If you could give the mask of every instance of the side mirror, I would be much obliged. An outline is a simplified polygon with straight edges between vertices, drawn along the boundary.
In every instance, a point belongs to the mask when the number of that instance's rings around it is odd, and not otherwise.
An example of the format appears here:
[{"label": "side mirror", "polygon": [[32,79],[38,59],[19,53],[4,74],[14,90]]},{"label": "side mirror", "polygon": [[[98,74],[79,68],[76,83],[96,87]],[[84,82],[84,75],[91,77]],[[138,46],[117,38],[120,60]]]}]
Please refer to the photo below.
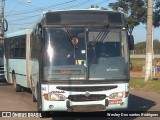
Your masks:
[{"label": "side mirror", "polygon": [[129,35],[128,38],[129,50],[133,50],[134,48],[134,39],[133,35]]},{"label": "side mirror", "polygon": [[42,33],[42,26],[39,22],[36,29],[36,33],[37,35],[41,35]]},{"label": "side mirror", "polygon": [[5,26],[3,27],[5,28],[4,31],[5,33],[8,29],[8,23],[6,19],[4,19]]}]

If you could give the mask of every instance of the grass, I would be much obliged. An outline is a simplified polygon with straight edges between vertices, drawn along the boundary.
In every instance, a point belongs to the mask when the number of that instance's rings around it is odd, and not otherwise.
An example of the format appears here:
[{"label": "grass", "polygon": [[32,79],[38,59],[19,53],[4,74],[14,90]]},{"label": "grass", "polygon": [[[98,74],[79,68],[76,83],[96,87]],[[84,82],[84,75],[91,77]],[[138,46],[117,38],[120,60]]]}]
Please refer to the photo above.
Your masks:
[{"label": "grass", "polygon": [[144,79],[138,78],[131,78],[130,83],[130,87],[134,89],[138,89],[139,90],[140,89],[146,91],[154,91],[158,93],[160,93],[160,80],[152,80],[145,82],[144,83]]},{"label": "grass", "polygon": [[[145,66],[145,59],[131,59],[132,66]],[[154,59],[152,62],[153,66],[156,65],[156,61],[160,59]]]},{"label": "grass", "polygon": [[[145,82],[144,81],[144,77],[143,79],[141,78],[131,78],[130,83],[130,87],[134,89],[142,90],[147,91],[154,91],[160,93],[160,80],[152,80]],[[145,66],[145,59],[131,59],[132,66],[142,66],[140,67]],[[155,59],[152,61],[152,65],[155,66],[157,61],[158,60],[160,59]]]},{"label": "grass", "polygon": [[145,59],[131,59],[132,66],[144,66],[145,64]]}]

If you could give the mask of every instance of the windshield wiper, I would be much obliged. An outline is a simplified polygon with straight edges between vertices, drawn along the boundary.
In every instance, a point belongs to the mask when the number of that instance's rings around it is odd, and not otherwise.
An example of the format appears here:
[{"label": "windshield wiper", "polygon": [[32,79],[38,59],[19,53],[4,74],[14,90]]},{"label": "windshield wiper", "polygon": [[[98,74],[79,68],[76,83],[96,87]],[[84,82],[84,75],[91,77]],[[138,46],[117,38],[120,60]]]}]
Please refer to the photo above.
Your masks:
[{"label": "windshield wiper", "polygon": [[105,25],[101,31],[99,32],[97,36],[93,41],[94,42],[93,46],[96,46],[94,45],[98,42],[103,42],[103,41],[107,35],[108,33],[107,29],[109,28],[109,25]]},{"label": "windshield wiper", "polygon": [[67,33],[68,37],[74,48],[75,48],[77,47],[73,44],[72,40],[73,38],[70,32],[66,26],[65,25],[64,30],[66,33]]},{"label": "windshield wiper", "polygon": [[70,32],[66,26],[65,25],[64,30],[68,36],[69,39],[74,48],[74,60],[76,57],[76,50],[75,49],[77,48],[76,44],[74,44],[72,40],[73,40],[77,38],[73,38]]},{"label": "windshield wiper", "polygon": [[[98,43],[103,42],[109,31],[107,31],[109,27],[109,25],[105,25],[102,29],[98,34],[94,40],[93,38],[93,42],[89,45],[89,49],[93,50],[93,54],[95,61],[96,59],[97,57],[96,56],[95,49],[95,45]],[[95,63],[96,63],[97,62],[95,62]]]}]

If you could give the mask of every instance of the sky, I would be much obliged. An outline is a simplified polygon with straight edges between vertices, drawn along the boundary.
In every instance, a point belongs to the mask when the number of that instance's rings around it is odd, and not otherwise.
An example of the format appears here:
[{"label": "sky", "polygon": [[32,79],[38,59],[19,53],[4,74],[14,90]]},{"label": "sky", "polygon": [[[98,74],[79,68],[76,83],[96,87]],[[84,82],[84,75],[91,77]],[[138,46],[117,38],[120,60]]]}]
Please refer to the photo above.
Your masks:
[{"label": "sky", "polygon": [[[98,5],[99,7],[103,7],[108,9],[109,11],[110,9],[108,6],[109,3],[113,3],[117,0],[5,0],[4,15],[8,22],[9,28],[8,27],[8,32],[12,32],[21,30],[27,28],[32,28],[42,13],[43,11],[50,10],[75,9],[83,9],[90,8],[92,4],[93,5]],[[133,31],[133,32],[135,43],[139,42],[146,41],[146,25],[138,25]],[[156,39],[160,40],[160,27],[158,28],[154,28],[153,33],[153,38]]]}]

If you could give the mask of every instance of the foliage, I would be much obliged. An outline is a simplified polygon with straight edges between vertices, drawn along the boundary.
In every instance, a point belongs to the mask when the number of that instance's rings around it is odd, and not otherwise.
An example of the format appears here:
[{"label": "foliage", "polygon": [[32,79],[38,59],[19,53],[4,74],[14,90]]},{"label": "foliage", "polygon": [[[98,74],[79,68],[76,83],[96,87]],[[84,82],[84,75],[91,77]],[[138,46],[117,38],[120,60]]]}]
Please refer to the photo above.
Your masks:
[{"label": "foliage", "polygon": [[[145,58],[133,58],[129,61],[132,63],[132,66],[136,66],[140,67],[145,66]],[[155,66],[157,62],[157,61],[160,59],[157,58],[153,59],[152,64],[154,66]]]},{"label": "foliage", "polygon": [[159,27],[160,25],[160,0],[155,0],[158,2],[155,3],[154,12],[154,25],[155,27]]},{"label": "foliage", "polygon": [[136,78],[131,78],[130,83],[130,87],[133,89],[139,89],[137,90],[141,89],[147,91],[154,91],[159,93],[160,91],[160,80],[151,80],[147,82],[144,82],[144,79]]},{"label": "foliage", "polygon": [[160,51],[160,42],[158,40],[154,40],[153,44],[153,48],[155,52],[158,51]]},{"label": "foliage", "polygon": [[145,59],[131,59],[131,61],[130,61],[132,64],[132,66],[141,66],[139,67],[145,66]]},{"label": "foliage", "polygon": [[[144,40],[143,42],[139,42],[135,44],[134,49],[135,51],[145,51],[146,49],[146,43]],[[156,39],[153,41],[153,49],[155,54],[159,54],[160,52],[160,41]],[[144,52],[144,53],[145,53],[146,52]]]},{"label": "foliage", "polygon": [[146,42],[144,40],[143,42],[139,42],[135,44],[134,49],[135,50],[142,50],[146,49]]},{"label": "foliage", "polygon": [[[127,20],[130,27],[130,33],[132,33],[133,29],[141,23],[144,24],[146,24],[147,18],[147,1],[149,0],[116,0],[118,1],[114,3],[110,3],[109,6],[111,9],[122,12],[126,15]],[[154,15],[153,13],[154,17],[153,22],[155,27],[156,27],[160,26],[160,2],[156,0],[154,0]]]}]

